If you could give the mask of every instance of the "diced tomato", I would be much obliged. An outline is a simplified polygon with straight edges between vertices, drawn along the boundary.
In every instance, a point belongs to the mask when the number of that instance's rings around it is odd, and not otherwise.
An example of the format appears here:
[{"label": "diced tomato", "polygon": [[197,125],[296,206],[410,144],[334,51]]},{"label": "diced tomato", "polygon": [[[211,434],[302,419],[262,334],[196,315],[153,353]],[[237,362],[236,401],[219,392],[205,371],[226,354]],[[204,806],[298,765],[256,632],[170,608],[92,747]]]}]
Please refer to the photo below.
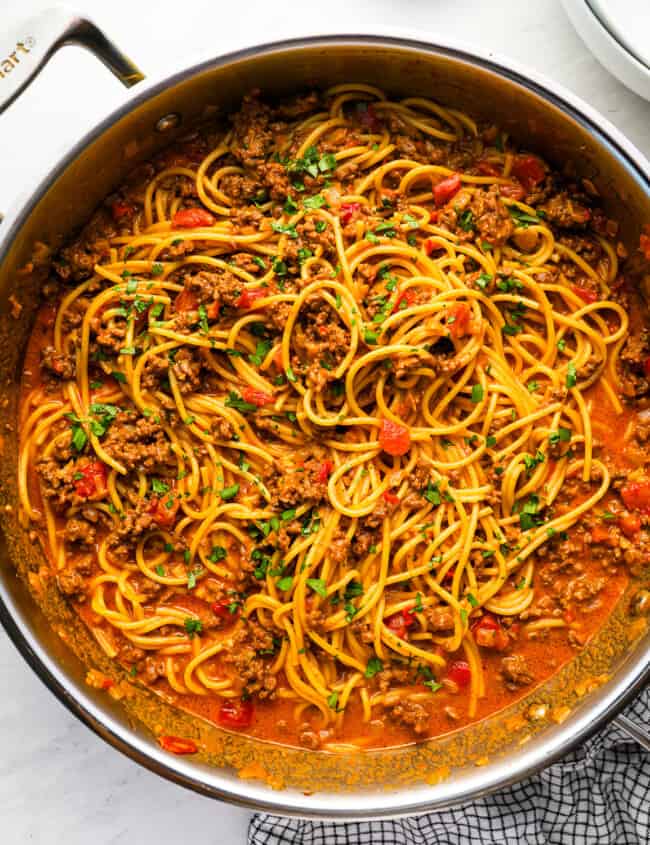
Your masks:
[{"label": "diced tomato", "polygon": [[457,194],[461,187],[461,180],[458,174],[453,175],[444,179],[433,187],[433,192],[436,205],[440,206],[445,204]]},{"label": "diced tomato", "polygon": [[628,515],[620,516],[618,522],[620,527],[624,534],[629,538],[633,538],[640,531],[641,525],[641,521],[639,516],[635,514],[626,514]]},{"label": "diced tomato", "polygon": [[587,303],[593,303],[599,299],[598,293],[592,289],[573,284],[571,287],[572,291],[584,301]]},{"label": "diced tomato", "polygon": [[[241,611],[241,607],[239,603],[234,603],[227,600],[220,600],[211,604],[211,609],[214,614],[228,623],[234,623],[239,618]],[[234,609],[231,611],[231,606]]]},{"label": "diced tomato", "polygon": [[159,745],[165,750],[178,755],[194,754],[198,752],[198,748],[194,741],[189,739],[165,735],[158,738]]},{"label": "diced tomato", "polygon": [[472,625],[472,630],[476,643],[480,646],[487,648],[492,648],[498,651],[503,651],[509,644],[509,638],[506,632],[502,629],[500,624],[496,618],[491,614],[487,613],[480,619]]},{"label": "diced tomato", "polygon": [[213,225],[215,221],[214,215],[201,208],[191,208],[177,211],[172,219],[172,228],[195,228],[208,227]]},{"label": "diced tomato", "polygon": [[447,672],[446,677],[455,683],[460,687],[465,687],[471,682],[471,671],[469,665],[466,661],[455,661],[450,666]]},{"label": "diced tomato", "polygon": [[575,619],[575,612],[572,608],[568,608],[563,614],[564,619],[567,624],[571,624]]},{"label": "diced tomato", "polygon": [[379,437],[379,441],[382,449],[389,454],[395,456],[399,456],[403,455],[409,450],[411,443],[410,432],[407,427],[388,419],[382,419]]},{"label": "diced tomato", "polygon": [[611,545],[616,543],[616,539],[612,534],[609,528],[601,525],[596,525],[590,530],[592,541],[595,543]]},{"label": "diced tomato", "polygon": [[640,482],[633,481],[626,484],[622,487],[620,493],[624,503],[628,510],[638,510],[642,512],[650,512],[650,480],[638,481]]},{"label": "diced tomato", "polygon": [[546,172],[538,158],[530,154],[525,156],[518,156],[512,168],[512,173],[519,181],[527,192],[534,186],[542,182],[545,177]]},{"label": "diced tomato", "polygon": [[252,701],[234,700],[229,699],[222,704],[218,715],[219,724],[226,728],[237,729],[249,728],[253,720],[254,710]]},{"label": "diced tomato", "polygon": [[499,186],[499,191],[502,196],[518,201],[522,200],[525,195],[524,189],[520,185],[516,185],[503,185]]},{"label": "diced tomato", "polygon": [[104,497],[107,491],[107,468],[105,464],[98,460],[93,460],[75,469],[75,476],[73,482],[76,494],[83,499],[100,499]]},{"label": "diced tomato", "polygon": [[269,295],[267,291],[263,288],[257,288],[255,289],[245,289],[241,294],[235,303],[235,306],[239,309],[248,309],[254,306],[254,303],[259,299]]},{"label": "diced tomato", "polygon": [[441,250],[445,248],[436,240],[432,238],[429,238],[424,241],[423,246],[424,251],[427,256],[431,255],[432,252],[436,250]]},{"label": "diced tomato", "polygon": [[456,338],[460,338],[470,333],[469,328],[471,313],[468,305],[462,302],[454,303],[447,311],[447,323],[451,335]]},{"label": "diced tomato", "polygon": [[398,294],[397,299],[391,313],[395,313],[414,304],[417,296],[416,292],[409,288]]},{"label": "diced tomato", "polygon": [[395,635],[401,639],[406,639],[407,635],[408,629],[414,625],[416,620],[412,611],[408,609],[403,610],[386,618],[386,625]]},{"label": "diced tomato", "polygon": [[646,224],[644,227],[644,233],[640,237],[640,243],[639,247],[645,258],[650,262],[650,224]]},{"label": "diced tomato", "polygon": [[319,468],[316,475],[316,481],[322,483],[326,483],[333,470],[334,466],[332,461],[328,459],[325,459]]},{"label": "diced tomato", "polygon": [[159,527],[169,527],[174,523],[180,502],[172,492],[165,497],[161,498],[154,497],[150,501],[148,512],[153,515],[153,520]]},{"label": "diced tomato", "polygon": [[399,497],[391,491],[387,490],[382,494],[383,499],[388,503],[392,505],[397,505],[400,501]]},{"label": "diced tomato", "polygon": [[378,131],[383,127],[383,123],[376,113],[372,103],[360,103],[357,107],[357,112],[360,124],[372,131]]},{"label": "diced tomato", "polygon": [[101,689],[106,690],[110,689],[114,684],[113,678],[105,677],[101,679],[100,687]]},{"label": "diced tomato", "polygon": [[360,203],[353,202],[351,203],[345,203],[341,205],[339,215],[341,223],[345,226],[349,224],[358,214],[360,211],[361,207]]},{"label": "diced tomato", "polygon": [[111,213],[114,220],[118,223],[122,222],[126,218],[131,217],[135,212],[135,207],[130,203],[124,200],[116,200],[111,206]]},{"label": "diced tomato", "polygon": [[274,402],[275,400],[273,395],[264,392],[248,386],[242,389],[242,397],[244,401],[253,404],[257,407],[263,407]]},{"label": "diced tomato", "polygon": [[486,160],[480,160],[477,164],[477,169],[480,174],[488,176],[499,176],[501,172],[495,165],[490,162]]},{"label": "diced tomato", "polygon": [[198,301],[196,296],[193,292],[186,288],[183,288],[176,297],[174,303],[174,307],[175,311],[180,313],[190,311],[196,311],[198,307]]}]

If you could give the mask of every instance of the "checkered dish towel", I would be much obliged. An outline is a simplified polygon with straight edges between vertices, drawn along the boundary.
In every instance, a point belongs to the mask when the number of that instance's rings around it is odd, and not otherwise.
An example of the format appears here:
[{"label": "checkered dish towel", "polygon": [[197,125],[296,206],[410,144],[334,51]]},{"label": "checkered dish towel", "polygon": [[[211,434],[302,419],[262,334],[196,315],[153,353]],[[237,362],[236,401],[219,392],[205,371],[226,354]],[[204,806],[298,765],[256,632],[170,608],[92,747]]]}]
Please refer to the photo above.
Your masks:
[{"label": "checkered dish towel", "polygon": [[[650,754],[612,724],[561,760],[533,777],[487,797],[443,811],[404,819],[346,823],[305,821],[262,814],[254,816],[249,827],[249,845],[397,845],[495,845],[499,843],[534,845],[567,845],[593,843],[605,845],[648,845],[650,841]],[[650,725],[650,688],[646,688],[625,712],[633,722],[645,726]]]}]

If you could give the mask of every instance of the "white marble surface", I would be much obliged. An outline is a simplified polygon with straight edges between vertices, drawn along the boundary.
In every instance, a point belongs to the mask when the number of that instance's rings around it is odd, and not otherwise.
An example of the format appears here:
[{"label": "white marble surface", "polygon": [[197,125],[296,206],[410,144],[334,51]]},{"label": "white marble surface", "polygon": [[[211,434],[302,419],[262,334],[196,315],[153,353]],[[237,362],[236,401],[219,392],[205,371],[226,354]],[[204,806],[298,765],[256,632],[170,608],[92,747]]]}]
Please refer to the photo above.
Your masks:
[{"label": "white marble surface", "polygon": [[[93,16],[149,74],[156,75],[191,62],[198,53],[225,51],[246,44],[292,34],[364,30],[377,25],[410,28],[421,37],[462,39],[516,59],[556,79],[595,106],[650,155],[650,105],[624,89],[591,56],[570,27],[557,0],[526,3],[503,0],[305,0],[299,4],[288,0],[248,0],[248,4],[211,0],[138,2],[134,0],[77,0],[77,8]],[[0,844],[5,845],[48,845],[65,840],[66,845],[94,845],[191,843],[195,845],[243,843],[249,814],[182,790],[143,770],[107,746],[73,718],[35,678],[5,636],[0,631]],[[0,120],[0,209],[29,185],[30,176],[53,160],[58,150],[91,125],[105,110],[118,104],[124,93],[107,71],[81,50],[68,49],[54,59],[32,88]],[[0,0],[0,40],[3,26],[53,4],[52,0]]]}]

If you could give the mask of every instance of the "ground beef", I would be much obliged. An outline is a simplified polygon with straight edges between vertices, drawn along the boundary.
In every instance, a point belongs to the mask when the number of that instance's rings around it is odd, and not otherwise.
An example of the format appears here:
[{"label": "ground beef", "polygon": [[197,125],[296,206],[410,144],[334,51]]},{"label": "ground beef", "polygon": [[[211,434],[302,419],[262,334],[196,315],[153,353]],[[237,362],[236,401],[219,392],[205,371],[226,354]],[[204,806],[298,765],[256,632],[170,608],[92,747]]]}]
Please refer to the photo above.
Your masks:
[{"label": "ground beef", "polygon": [[333,564],[340,565],[345,562],[349,553],[350,542],[347,537],[345,531],[338,529],[331,539],[328,549],[328,555]]},{"label": "ground beef", "polygon": [[387,692],[392,686],[408,684],[411,680],[412,672],[405,668],[391,667],[393,668],[386,668],[375,674],[376,682],[380,692]]},{"label": "ground beef", "polygon": [[232,638],[232,645],[224,655],[224,661],[233,667],[243,688],[250,694],[255,694],[261,699],[274,697],[277,684],[276,676],[270,671],[270,661],[260,654],[265,652],[272,656],[276,649],[277,635],[265,628],[255,621],[249,620],[244,627],[236,629]]},{"label": "ground beef", "polygon": [[69,380],[74,379],[76,375],[76,360],[75,355],[57,351],[53,346],[46,346],[41,351],[41,367],[48,375],[53,376],[58,379]]},{"label": "ground beef", "polygon": [[596,577],[586,574],[570,580],[562,590],[560,600],[563,606],[567,606],[572,602],[578,602],[578,603],[590,601],[595,598],[605,585],[605,577]]},{"label": "ground beef", "polygon": [[547,221],[561,228],[571,228],[584,226],[590,219],[590,211],[583,205],[570,198],[567,192],[564,191],[551,197],[547,202],[540,206],[545,215]]},{"label": "ground beef", "polygon": [[259,179],[249,176],[236,173],[225,175],[219,182],[219,188],[236,204],[246,204],[260,195],[263,189],[263,184]]},{"label": "ground beef", "polygon": [[[113,549],[114,553],[119,556],[127,556],[131,554],[133,546],[143,535],[157,526],[157,499],[138,499],[134,497],[135,503],[126,509],[122,515],[118,527],[112,530],[109,536],[109,544]],[[164,526],[172,530],[172,524]]]},{"label": "ground beef", "polygon": [[65,532],[65,540],[69,543],[78,543],[81,545],[90,546],[95,543],[96,535],[96,529],[92,524],[84,519],[74,517],[66,521]]},{"label": "ground beef", "polygon": [[267,485],[271,496],[271,504],[275,509],[282,510],[306,503],[317,504],[327,499],[327,479],[322,477],[323,462],[327,459],[325,450],[317,451],[310,453],[301,453],[292,458],[276,461]]},{"label": "ground beef", "polygon": [[429,628],[435,632],[447,632],[453,630],[454,626],[454,620],[453,615],[450,609],[446,607],[428,607],[424,609],[424,614],[429,624]]},{"label": "ground beef", "polygon": [[631,400],[644,396],[650,391],[650,380],[646,377],[645,362],[650,356],[650,332],[644,328],[639,331],[631,331],[621,350],[619,357],[619,367],[621,376],[622,390],[625,397]]},{"label": "ground beef", "polygon": [[177,350],[173,358],[171,369],[176,379],[180,392],[184,394],[198,391],[201,386],[201,377],[202,362],[198,356],[198,350],[182,347]]},{"label": "ground beef", "polygon": [[357,562],[366,557],[370,552],[371,547],[378,544],[380,536],[380,532],[377,528],[372,530],[359,526],[353,537],[350,549],[353,559]]},{"label": "ground beef", "polygon": [[62,331],[66,334],[80,327],[91,301],[89,298],[81,296],[76,298],[67,308],[64,313],[62,319]]},{"label": "ground beef", "polygon": [[185,288],[196,296],[197,303],[209,306],[212,302],[235,308],[245,286],[243,281],[226,269],[217,271],[200,271],[192,275],[187,275],[184,280]]},{"label": "ground beef", "polygon": [[82,282],[93,274],[95,265],[99,263],[109,255],[109,239],[117,234],[116,226],[107,210],[102,209],[96,213],[77,239],[67,246],[61,249],[53,264],[55,271],[63,281]]},{"label": "ground beef", "polygon": [[417,736],[426,733],[430,722],[430,713],[424,705],[415,702],[411,702],[407,700],[399,703],[390,708],[387,712],[389,717],[398,724],[410,728]]},{"label": "ground beef", "polygon": [[143,678],[146,683],[153,684],[158,680],[165,677],[166,673],[165,668],[165,658],[152,655],[145,657],[143,671]]},{"label": "ground beef", "polygon": [[290,239],[285,252],[285,259],[297,261],[301,250],[308,249],[313,253],[320,252],[326,257],[336,252],[336,244],[333,229],[329,224],[321,231],[316,227],[321,219],[312,214],[295,227],[298,234],[298,239]]},{"label": "ground beef", "polygon": [[287,302],[281,302],[274,305],[273,309],[272,309],[263,315],[267,326],[275,332],[281,334],[286,326],[289,314],[291,310],[291,304]]},{"label": "ground beef", "polygon": [[512,234],[514,230],[512,218],[507,208],[501,201],[499,197],[499,191],[497,186],[492,186],[487,190],[479,190],[474,193],[468,207],[472,215],[472,223],[475,227],[481,240],[500,246],[504,244]]},{"label": "ground beef", "polygon": [[311,750],[318,750],[321,746],[321,740],[319,735],[314,731],[309,723],[303,723],[298,730],[298,740],[300,745]]},{"label": "ground beef", "polygon": [[235,431],[231,423],[224,418],[219,418],[212,422],[212,433],[218,440],[232,440],[235,433]]},{"label": "ground beef", "polygon": [[270,154],[274,142],[273,132],[270,127],[271,117],[271,108],[259,100],[255,93],[244,97],[241,109],[232,116],[233,130],[233,142],[231,146],[232,153],[241,163],[244,167],[253,169],[263,163],[266,156]]},{"label": "ground beef", "polygon": [[531,684],[534,680],[534,676],[531,672],[526,660],[522,655],[514,654],[503,658],[501,662],[501,669],[505,684],[510,689],[515,689],[520,686]]},{"label": "ground beef", "polygon": [[41,460],[35,465],[41,481],[41,489],[44,496],[49,499],[52,506],[56,511],[61,512],[71,505],[78,501],[74,485],[75,466],[72,460],[62,464],[59,460],[52,458],[46,458]]},{"label": "ground beef", "polygon": [[90,556],[83,556],[85,557],[67,559],[64,568],[57,572],[57,581],[59,588],[63,594],[76,600],[81,601],[85,599],[87,595],[89,577],[92,572],[92,565]]},{"label": "ground beef", "polygon": [[125,343],[127,327],[126,321],[122,319],[113,319],[109,322],[105,324],[100,322],[98,317],[93,322],[93,328],[95,332],[96,342],[106,352],[113,355],[118,355],[121,349],[125,347]]},{"label": "ground beef", "polygon": [[102,444],[107,453],[129,471],[142,471],[146,473],[163,472],[175,463],[170,444],[162,427],[152,419],[139,416],[135,411],[121,411],[114,420]]},{"label": "ground beef", "polygon": [[169,366],[169,360],[165,357],[161,355],[154,355],[148,357],[142,372],[141,385],[144,389],[151,390],[159,389],[161,379],[166,378],[168,374]]},{"label": "ground beef", "polygon": [[317,293],[308,298],[300,312],[292,338],[292,345],[296,352],[296,366],[300,372],[307,366],[307,379],[316,390],[322,390],[327,383],[335,378],[334,372],[349,350],[350,334],[347,328],[339,322],[338,317],[331,308]]},{"label": "ground beef", "polygon": [[118,649],[118,660],[122,663],[133,664],[137,663],[145,658],[146,652],[142,649],[136,646],[128,639],[124,638]]}]

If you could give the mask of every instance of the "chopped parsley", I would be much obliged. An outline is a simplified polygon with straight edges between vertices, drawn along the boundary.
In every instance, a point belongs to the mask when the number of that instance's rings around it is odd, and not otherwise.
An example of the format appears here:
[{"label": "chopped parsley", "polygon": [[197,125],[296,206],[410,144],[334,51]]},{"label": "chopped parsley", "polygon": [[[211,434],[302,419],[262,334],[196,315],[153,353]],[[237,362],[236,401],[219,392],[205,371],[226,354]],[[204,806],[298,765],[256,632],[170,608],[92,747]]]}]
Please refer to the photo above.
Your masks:
[{"label": "chopped parsley", "polygon": [[338,702],[339,694],[336,690],[328,696],[327,701],[328,707],[334,711],[338,711]]},{"label": "chopped parsley", "polygon": [[152,491],[157,495],[161,495],[169,491],[169,486],[165,483],[157,478],[153,478],[151,482]]},{"label": "chopped parsley", "polygon": [[577,382],[577,374],[575,364],[570,361],[567,368],[566,383],[567,388],[571,388],[575,386]]},{"label": "chopped parsley", "polygon": [[306,583],[313,591],[323,598],[327,598],[327,591],[326,584],[324,579],[307,579]]},{"label": "chopped parsley", "polygon": [[520,228],[528,228],[529,225],[534,224],[539,224],[540,220],[537,216],[526,213],[514,205],[510,205],[508,210],[516,225]]},{"label": "chopped parsley", "polygon": [[226,501],[234,498],[237,494],[241,485],[237,483],[225,488],[220,491],[220,495],[221,499]]},{"label": "chopped parsley", "polygon": [[570,429],[562,427],[559,427],[557,431],[554,431],[549,434],[548,440],[551,445],[555,445],[561,442],[570,442],[572,435],[572,433]]},{"label": "chopped parsley", "polygon": [[272,224],[272,228],[273,232],[280,234],[284,234],[288,235],[291,239],[297,239],[298,235],[295,226],[285,225],[275,221]]},{"label": "chopped parsley", "polygon": [[185,630],[187,634],[190,639],[196,635],[202,632],[203,626],[201,620],[196,618],[186,617],[184,623]]},{"label": "chopped parsley", "polygon": [[309,210],[314,210],[319,209],[327,204],[325,198],[321,195],[317,195],[303,199],[303,207]]},{"label": "chopped parsley", "polygon": [[537,466],[545,461],[545,456],[543,452],[538,449],[535,456],[533,457],[526,453],[523,458],[526,470],[529,476]]},{"label": "chopped parsley", "polygon": [[371,678],[375,676],[375,675],[383,670],[383,662],[377,657],[373,657],[368,660],[365,672],[365,678]]},{"label": "chopped parsley", "polygon": [[251,412],[252,413],[256,412],[258,408],[255,404],[246,401],[238,394],[235,391],[231,391],[225,401],[225,406],[233,408],[243,413]]},{"label": "chopped parsley", "polygon": [[277,581],[277,588],[284,592],[288,591],[292,588],[293,582],[293,576],[286,576]]}]

